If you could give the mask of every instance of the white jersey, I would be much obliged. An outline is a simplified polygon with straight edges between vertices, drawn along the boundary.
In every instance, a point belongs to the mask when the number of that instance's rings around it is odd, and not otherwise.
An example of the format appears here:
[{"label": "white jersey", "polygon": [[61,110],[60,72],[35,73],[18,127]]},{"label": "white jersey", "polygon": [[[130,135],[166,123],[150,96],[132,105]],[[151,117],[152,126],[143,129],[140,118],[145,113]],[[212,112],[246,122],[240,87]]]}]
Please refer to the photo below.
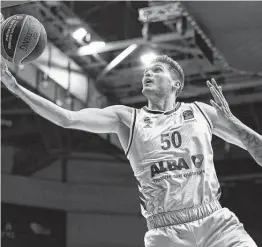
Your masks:
[{"label": "white jersey", "polygon": [[143,216],[147,218],[152,215],[196,206],[205,203],[209,202],[220,197],[220,188],[213,162],[213,152],[211,144],[213,127],[211,121],[201,108],[197,102],[191,103],[179,103],[173,110],[165,112],[148,110],[146,106],[141,109],[134,109],[133,114],[133,118],[127,151],[126,153],[131,165],[138,183],[140,194],[141,208]]}]

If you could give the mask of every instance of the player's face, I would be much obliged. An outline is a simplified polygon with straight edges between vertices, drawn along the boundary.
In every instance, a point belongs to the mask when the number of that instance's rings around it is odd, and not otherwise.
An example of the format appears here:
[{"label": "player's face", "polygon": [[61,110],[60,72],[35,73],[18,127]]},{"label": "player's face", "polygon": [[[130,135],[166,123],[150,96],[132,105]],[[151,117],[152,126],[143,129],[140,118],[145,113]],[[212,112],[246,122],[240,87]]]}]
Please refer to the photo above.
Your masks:
[{"label": "player's face", "polygon": [[163,97],[168,95],[172,93],[172,86],[174,82],[174,79],[172,73],[169,68],[169,65],[160,62],[156,62],[156,63],[149,64],[151,65],[145,69],[144,74],[142,81],[143,88],[142,92],[146,97],[150,95],[150,94],[154,94],[158,96]]}]

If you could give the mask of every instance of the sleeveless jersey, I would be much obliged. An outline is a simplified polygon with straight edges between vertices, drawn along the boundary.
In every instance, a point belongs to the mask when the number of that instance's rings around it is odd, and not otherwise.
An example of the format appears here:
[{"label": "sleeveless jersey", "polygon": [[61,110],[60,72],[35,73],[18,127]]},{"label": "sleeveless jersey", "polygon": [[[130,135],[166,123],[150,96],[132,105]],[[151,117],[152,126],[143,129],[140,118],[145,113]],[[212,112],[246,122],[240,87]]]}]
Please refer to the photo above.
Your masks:
[{"label": "sleeveless jersey", "polygon": [[146,107],[133,110],[133,119],[130,130],[129,142],[126,153],[138,182],[138,186],[140,198],[142,215],[146,218],[155,214],[188,208],[209,202],[220,197],[220,188],[213,162],[213,152],[211,144],[213,124],[197,102],[191,103],[182,103],[178,102],[176,107],[172,110],[167,112],[155,111],[150,110]]}]

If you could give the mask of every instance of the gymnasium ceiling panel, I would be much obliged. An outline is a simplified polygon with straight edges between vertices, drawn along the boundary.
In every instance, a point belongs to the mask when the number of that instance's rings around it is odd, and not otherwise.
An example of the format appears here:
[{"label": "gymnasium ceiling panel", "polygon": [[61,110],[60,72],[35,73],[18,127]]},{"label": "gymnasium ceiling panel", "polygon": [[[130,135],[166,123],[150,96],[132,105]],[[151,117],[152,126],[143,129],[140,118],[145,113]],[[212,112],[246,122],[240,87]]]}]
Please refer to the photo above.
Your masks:
[{"label": "gymnasium ceiling panel", "polygon": [[[104,94],[117,103],[123,103],[139,107],[147,102],[141,94],[141,76],[144,68],[139,59],[142,54],[153,50],[160,54],[167,54],[180,63],[183,67],[186,77],[186,85],[182,96],[183,100],[204,100],[209,94],[204,82],[214,76],[221,84],[227,84],[224,91],[226,95],[229,88],[231,92],[228,97],[229,102],[233,104],[241,104],[241,99],[236,100],[234,94],[247,98],[251,101],[257,101],[249,94],[242,95],[238,88],[241,83],[246,83],[246,88],[252,90],[256,89],[258,98],[262,98],[259,82],[262,76],[257,74],[261,67],[262,48],[261,37],[262,33],[258,31],[262,21],[260,13],[261,3],[223,2],[182,2],[182,6],[188,13],[210,41],[216,50],[220,51],[222,62],[215,58],[210,60],[208,56],[209,49],[204,50],[197,44],[195,36],[195,27],[188,21],[188,28],[184,35],[179,34],[176,25],[179,19],[175,17],[179,11],[175,7],[178,1],[107,1],[95,2],[71,2],[71,7],[78,16],[86,22],[107,42],[106,47],[99,55],[109,63],[120,54],[125,48],[134,43],[139,45],[135,51],[101,78],[101,72],[105,70],[109,64],[103,65],[91,66],[97,73],[97,85]],[[151,16],[156,20],[149,25],[149,33],[153,41],[154,36],[161,37],[158,42],[147,42],[143,36],[144,23],[140,20],[139,12],[145,8],[150,9]],[[171,33],[175,36],[172,41],[162,38]],[[170,18],[166,22],[165,16],[173,14],[174,18]],[[91,54],[82,55],[79,56],[89,57]],[[159,12],[161,14],[164,19],[159,18]],[[123,42],[129,45],[123,46]],[[70,5],[69,1],[64,3]]]},{"label": "gymnasium ceiling panel", "polygon": [[234,1],[230,2],[218,1],[188,1],[183,3],[186,8],[213,43],[226,59],[230,66],[234,67],[241,70],[256,72],[262,72],[262,2],[258,1]]}]

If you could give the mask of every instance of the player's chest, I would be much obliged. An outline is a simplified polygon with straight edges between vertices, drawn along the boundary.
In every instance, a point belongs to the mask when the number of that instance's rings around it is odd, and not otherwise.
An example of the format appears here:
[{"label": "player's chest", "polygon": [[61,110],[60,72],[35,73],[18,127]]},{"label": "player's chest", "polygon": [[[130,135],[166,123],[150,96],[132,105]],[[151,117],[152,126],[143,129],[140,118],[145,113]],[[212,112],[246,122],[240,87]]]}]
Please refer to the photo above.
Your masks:
[{"label": "player's chest", "polygon": [[137,129],[137,134],[139,139],[143,142],[147,142],[162,141],[167,138],[174,142],[179,142],[179,140],[182,136],[189,137],[187,136],[193,137],[198,135],[202,132],[206,130],[206,126],[202,119],[197,118],[193,112],[187,111],[189,112],[183,112],[179,114],[174,114],[166,116],[167,115],[154,116],[156,115],[148,115],[140,116],[138,120]]}]

